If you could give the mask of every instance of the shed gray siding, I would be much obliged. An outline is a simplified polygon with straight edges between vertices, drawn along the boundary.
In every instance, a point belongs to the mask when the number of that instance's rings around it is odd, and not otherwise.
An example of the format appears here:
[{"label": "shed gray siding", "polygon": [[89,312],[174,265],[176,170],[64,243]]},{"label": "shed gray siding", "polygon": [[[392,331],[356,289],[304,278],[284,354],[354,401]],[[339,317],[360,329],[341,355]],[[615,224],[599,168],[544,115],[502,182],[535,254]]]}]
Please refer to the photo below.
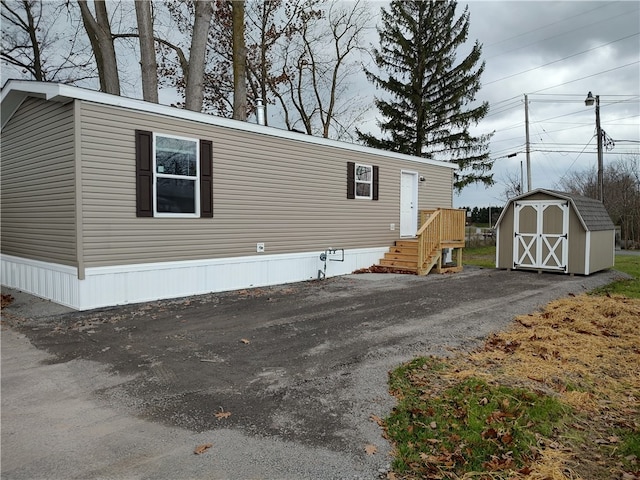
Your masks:
[{"label": "shed gray siding", "polygon": [[1,242],[2,254],[72,266],[76,265],[75,177],[74,142],[74,115],[73,102],[65,104],[29,98],[18,109],[2,130],[2,160],[1,199],[2,231]]},{"label": "shed gray siding", "polygon": [[[341,248],[363,248],[389,245],[399,237],[400,170],[415,171],[427,179],[419,184],[419,208],[452,207],[452,168],[399,160],[385,156],[308,143],[301,133],[300,141],[97,104],[83,101],[81,105],[82,153],[82,234],[85,267],[256,255],[256,242],[264,242],[266,253],[273,254],[323,250],[328,247]],[[213,141],[213,218],[136,218],[135,133],[136,129]],[[347,161],[379,166],[380,184],[378,201],[346,199],[346,171]],[[389,230],[392,223],[396,225],[396,231]]]}]

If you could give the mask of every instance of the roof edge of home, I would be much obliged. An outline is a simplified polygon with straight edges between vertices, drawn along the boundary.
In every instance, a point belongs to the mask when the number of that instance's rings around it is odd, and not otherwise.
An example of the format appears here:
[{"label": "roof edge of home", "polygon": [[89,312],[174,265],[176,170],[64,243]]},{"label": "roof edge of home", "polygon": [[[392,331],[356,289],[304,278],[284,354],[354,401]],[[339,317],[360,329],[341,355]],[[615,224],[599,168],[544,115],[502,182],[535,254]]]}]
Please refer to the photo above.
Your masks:
[{"label": "roof edge of home", "polygon": [[34,96],[53,101],[65,101],[78,100],[85,101],[188,120],[228,128],[326,146],[382,156],[455,169],[459,168],[457,164],[450,162],[435,160],[394,152],[376,149],[357,144],[304,134],[268,126],[225,118],[203,113],[186,110],[166,105],[152,103],[137,99],[109,94],[80,87],[57,83],[10,79],[3,85],[1,94],[2,110],[2,123],[3,127],[27,96]]}]

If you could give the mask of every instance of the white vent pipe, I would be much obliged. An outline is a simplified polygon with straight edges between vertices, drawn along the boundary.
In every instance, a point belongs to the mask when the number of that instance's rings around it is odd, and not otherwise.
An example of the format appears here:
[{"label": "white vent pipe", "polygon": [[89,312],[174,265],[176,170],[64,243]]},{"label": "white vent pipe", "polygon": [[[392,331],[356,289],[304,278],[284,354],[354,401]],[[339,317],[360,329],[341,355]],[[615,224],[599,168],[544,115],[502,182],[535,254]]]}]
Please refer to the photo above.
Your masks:
[{"label": "white vent pipe", "polygon": [[256,115],[257,123],[260,125],[264,125],[266,124],[265,117],[265,107],[263,104],[263,100],[259,98],[257,99],[256,100]]}]

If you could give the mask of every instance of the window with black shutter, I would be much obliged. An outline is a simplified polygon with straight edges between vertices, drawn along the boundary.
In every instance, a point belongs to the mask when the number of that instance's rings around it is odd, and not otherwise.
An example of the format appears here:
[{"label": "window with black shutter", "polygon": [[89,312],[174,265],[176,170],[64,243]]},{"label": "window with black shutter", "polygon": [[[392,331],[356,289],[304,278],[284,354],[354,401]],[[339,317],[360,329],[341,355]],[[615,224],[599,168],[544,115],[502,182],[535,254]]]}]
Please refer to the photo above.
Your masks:
[{"label": "window with black shutter", "polygon": [[213,217],[212,176],[212,142],[210,141],[144,131],[136,131],[136,168],[137,174],[136,189],[137,217]]},{"label": "window with black shutter", "polygon": [[354,162],[347,162],[347,198],[352,199],[362,199],[379,200],[379,166],[359,164]]}]

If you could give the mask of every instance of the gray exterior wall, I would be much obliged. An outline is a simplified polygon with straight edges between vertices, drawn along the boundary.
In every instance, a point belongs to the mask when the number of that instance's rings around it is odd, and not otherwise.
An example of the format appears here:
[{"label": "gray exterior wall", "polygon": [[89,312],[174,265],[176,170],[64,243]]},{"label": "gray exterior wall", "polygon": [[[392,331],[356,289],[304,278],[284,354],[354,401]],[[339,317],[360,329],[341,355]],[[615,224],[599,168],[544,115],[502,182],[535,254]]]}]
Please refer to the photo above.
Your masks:
[{"label": "gray exterior wall", "polygon": [[2,131],[1,213],[2,217],[1,249],[3,254],[72,266],[76,266],[75,171],[74,150],[74,113],[73,102],[64,104],[29,98],[20,107]]},{"label": "gray exterior wall", "polygon": [[[81,106],[82,243],[84,267],[256,255],[256,242],[264,242],[266,254],[318,251],[328,248],[363,248],[390,245],[399,238],[400,170],[410,170],[426,177],[426,182],[419,182],[419,208],[451,207],[453,169],[308,143],[301,133],[299,141],[118,108],[82,101]],[[136,218],[136,212],[135,129],[213,141],[213,218]],[[380,184],[378,201],[346,198],[347,161],[379,166]],[[392,222],[396,229],[390,230]]]}]

